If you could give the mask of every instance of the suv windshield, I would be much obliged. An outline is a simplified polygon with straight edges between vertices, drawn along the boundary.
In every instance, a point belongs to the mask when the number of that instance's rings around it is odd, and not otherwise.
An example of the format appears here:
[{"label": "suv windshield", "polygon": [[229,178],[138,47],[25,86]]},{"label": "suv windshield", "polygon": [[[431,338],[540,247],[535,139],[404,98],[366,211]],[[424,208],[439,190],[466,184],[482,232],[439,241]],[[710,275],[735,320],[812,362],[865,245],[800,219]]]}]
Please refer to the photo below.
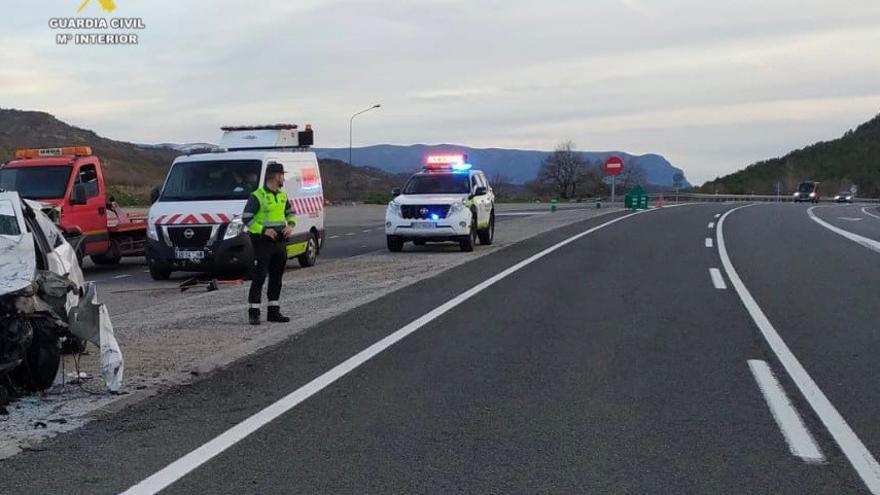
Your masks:
[{"label": "suv windshield", "polygon": [[45,166],[41,167],[0,168],[0,189],[17,191],[21,197],[35,200],[64,198],[72,168],[68,166]]},{"label": "suv windshield", "polygon": [[259,180],[262,164],[261,160],[216,160],[214,161],[180,162],[174,165],[170,173],[161,197],[160,201],[237,200],[248,198],[251,193],[259,187]]},{"label": "suv windshield", "polygon": [[402,194],[468,194],[470,190],[469,174],[420,174],[412,177],[406,185]]}]

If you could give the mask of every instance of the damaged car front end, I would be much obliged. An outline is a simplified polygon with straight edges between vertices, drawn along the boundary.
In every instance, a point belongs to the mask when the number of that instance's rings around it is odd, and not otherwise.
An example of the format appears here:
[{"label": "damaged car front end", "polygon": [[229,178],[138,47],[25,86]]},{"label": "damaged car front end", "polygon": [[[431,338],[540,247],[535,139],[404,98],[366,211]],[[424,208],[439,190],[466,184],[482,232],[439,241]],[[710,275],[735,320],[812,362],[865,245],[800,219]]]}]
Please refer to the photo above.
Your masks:
[{"label": "damaged car front end", "polygon": [[[122,360],[105,308],[97,303],[93,286],[86,286],[74,249],[42,209],[42,204],[21,199],[16,192],[0,192],[0,386],[30,391],[43,391],[53,384],[60,364],[62,348],[81,353],[87,340],[101,347],[103,374],[112,392],[118,390],[122,375]],[[105,364],[105,347],[111,360]]]}]

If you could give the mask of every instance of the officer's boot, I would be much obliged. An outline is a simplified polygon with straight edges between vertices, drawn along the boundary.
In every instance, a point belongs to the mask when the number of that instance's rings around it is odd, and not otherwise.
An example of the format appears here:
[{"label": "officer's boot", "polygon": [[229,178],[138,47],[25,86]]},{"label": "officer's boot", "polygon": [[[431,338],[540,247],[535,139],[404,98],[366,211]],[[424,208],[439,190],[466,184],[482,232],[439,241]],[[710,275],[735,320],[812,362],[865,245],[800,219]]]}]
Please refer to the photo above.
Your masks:
[{"label": "officer's boot", "polygon": [[290,322],[290,318],[285,316],[281,314],[279,306],[273,305],[268,306],[268,312],[267,321],[272,322],[276,322],[285,323]]},{"label": "officer's boot", "polygon": [[248,311],[249,325],[260,325],[260,308],[249,308]]}]

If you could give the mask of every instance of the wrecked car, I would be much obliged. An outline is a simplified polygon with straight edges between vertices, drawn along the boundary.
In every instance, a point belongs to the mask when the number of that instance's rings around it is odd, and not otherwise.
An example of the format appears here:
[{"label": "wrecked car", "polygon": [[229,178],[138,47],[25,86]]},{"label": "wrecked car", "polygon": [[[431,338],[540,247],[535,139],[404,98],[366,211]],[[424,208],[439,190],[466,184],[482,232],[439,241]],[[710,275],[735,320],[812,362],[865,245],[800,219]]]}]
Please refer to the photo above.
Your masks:
[{"label": "wrecked car", "polygon": [[[10,387],[31,391],[45,390],[53,384],[60,364],[62,347],[81,353],[87,340],[101,348],[102,374],[111,391],[117,391],[121,385],[123,366],[122,356],[114,336],[106,308],[97,302],[94,285],[85,283],[75,250],[43,209],[53,207],[20,198],[18,193],[0,191],[0,387]],[[67,232],[68,236],[76,236],[77,232]]]}]

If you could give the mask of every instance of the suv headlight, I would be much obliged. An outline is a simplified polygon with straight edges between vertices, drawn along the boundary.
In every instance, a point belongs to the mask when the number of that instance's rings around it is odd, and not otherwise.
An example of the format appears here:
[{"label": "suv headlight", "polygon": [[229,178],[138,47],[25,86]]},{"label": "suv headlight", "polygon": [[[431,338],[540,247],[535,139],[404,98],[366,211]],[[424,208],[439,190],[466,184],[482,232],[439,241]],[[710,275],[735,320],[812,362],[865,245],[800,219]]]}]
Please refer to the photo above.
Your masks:
[{"label": "suv headlight", "polygon": [[448,216],[453,216],[459,213],[465,209],[464,203],[462,202],[456,202],[451,204],[448,212]]},{"label": "suv headlight", "polygon": [[148,238],[155,241],[159,240],[157,228],[157,225],[151,221],[148,221],[147,230],[147,234]]},{"label": "suv headlight", "polygon": [[224,235],[224,240],[227,240],[236,237],[246,230],[242,220],[237,218],[230,222],[227,226],[226,231]]},{"label": "suv headlight", "polygon": [[387,208],[388,213],[393,215],[397,217],[402,217],[401,205],[395,201],[391,201],[388,205],[388,210]]},{"label": "suv headlight", "polygon": [[816,197],[816,193],[814,192],[810,193],[809,195],[811,198]]}]

